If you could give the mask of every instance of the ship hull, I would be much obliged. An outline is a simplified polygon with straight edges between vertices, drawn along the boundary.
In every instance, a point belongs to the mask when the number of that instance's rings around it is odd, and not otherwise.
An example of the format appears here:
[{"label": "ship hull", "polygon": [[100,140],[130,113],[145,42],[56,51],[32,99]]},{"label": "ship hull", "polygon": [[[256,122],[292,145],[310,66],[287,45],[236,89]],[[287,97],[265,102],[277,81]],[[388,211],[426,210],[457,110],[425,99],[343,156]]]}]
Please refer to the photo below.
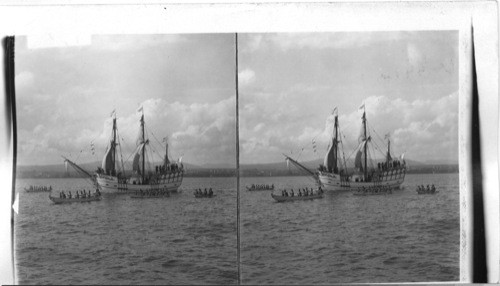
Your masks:
[{"label": "ship hull", "polygon": [[178,192],[183,180],[183,176],[184,172],[182,170],[181,172],[171,173],[163,175],[154,183],[148,184],[141,184],[136,182],[136,180],[129,179],[125,181],[119,181],[117,177],[108,175],[98,174],[96,180],[103,193],[124,194],[129,194],[144,191],[153,190],[151,191],[158,190],[172,192]]},{"label": "ship hull", "polygon": [[389,189],[399,189],[404,180],[406,172],[406,168],[399,168],[381,172],[377,172],[373,175],[374,179],[368,182],[364,182],[351,177],[342,176],[338,174],[320,171],[318,172],[318,176],[324,190],[329,191],[341,192],[342,191],[355,191],[365,189],[381,187]]}]

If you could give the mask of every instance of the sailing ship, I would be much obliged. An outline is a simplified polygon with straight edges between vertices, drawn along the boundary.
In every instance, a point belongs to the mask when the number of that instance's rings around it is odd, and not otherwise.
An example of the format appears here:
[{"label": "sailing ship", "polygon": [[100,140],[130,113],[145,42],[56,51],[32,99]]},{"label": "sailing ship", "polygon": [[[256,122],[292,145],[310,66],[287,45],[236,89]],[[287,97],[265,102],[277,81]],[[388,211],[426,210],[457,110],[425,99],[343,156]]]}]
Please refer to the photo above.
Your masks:
[{"label": "sailing ship", "polygon": [[401,160],[393,159],[390,153],[390,137],[386,135],[387,143],[387,151],[384,162],[379,162],[375,164],[369,158],[368,146],[372,142],[372,138],[368,132],[367,127],[367,123],[366,112],[362,104],[363,110],[361,133],[358,138],[358,145],[354,162],[355,171],[349,173],[345,159],[342,161],[339,155],[339,137],[339,131],[338,114],[335,114],[334,131],[329,148],[324,158],[324,163],[317,171],[318,179],[325,190],[334,191],[351,190],[355,191],[373,188],[398,189],[404,181],[406,173],[406,164],[404,160],[404,153],[401,157]]},{"label": "sailing ship", "polygon": [[117,167],[117,146],[119,146],[117,139],[117,133],[116,114],[114,114],[112,131],[110,143],[104,156],[101,167],[96,172],[96,179],[97,183],[104,193],[134,193],[137,191],[150,191],[177,192],[183,180],[184,173],[184,169],[180,158],[178,162],[170,162],[168,155],[168,141],[165,150],[165,156],[161,166],[156,166],[155,170],[146,170],[146,150],[150,140],[146,138],[144,116],[144,112],[141,114],[139,135],[136,142],[136,148],[133,155],[132,168],[132,175],[127,177],[124,173],[123,161],[121,173]]},{"label": "sailing ship", "polygon": [[366,112],[363,105],[363,111],[361,132],[358,138],[358,145],[354,162],[354,171],[348,169],[345,158],[341,159],[339,150],[341,145],[338,117],[338,113],[335,113],[334,128],[330,144],[322,165],[315,172],[300,163],[287,155],[283,154],[286,158],[287,162],[291,162],[311,176],[317,181],[317,185],[322,187],[324,191],[362,191],[371,189],[382,188],[391,190],[400,188],[405,178],[407,167],[404,158],[404,153],[401,157],[401,160],[393,159],[390,153],[390,138],[386,135],[387,143],[387,151],[384,162],[379,162],[374,165],[373,160],[369,159],[368,145],[372,142],[372,138],[368,132],[367,127]]}]

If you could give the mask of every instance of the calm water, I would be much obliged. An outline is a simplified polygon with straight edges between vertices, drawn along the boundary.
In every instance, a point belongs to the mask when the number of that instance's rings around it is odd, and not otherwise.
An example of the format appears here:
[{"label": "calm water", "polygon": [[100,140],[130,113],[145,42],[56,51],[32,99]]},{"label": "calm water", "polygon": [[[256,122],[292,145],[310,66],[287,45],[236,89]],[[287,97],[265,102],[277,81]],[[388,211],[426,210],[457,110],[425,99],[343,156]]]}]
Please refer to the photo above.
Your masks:
[{"label": "calm water", "polygon": [[[131,199],[126,195],[104,197],[102,201],[82,204],[54,205],[48,198],[48,193],[25,193],[23,187],[31,185],[51,185],[56,190],[89,187],[83,179],[33,179],[17,180],[16,187],[20,195],[19,214],[15,218],[15,249],[18,283],[25,284],[213,284],[236,284],[238,279],[237,264],[236,178],[185,178],[182,187],[184,191],[169,198],[151,199]],[[191,190],[196,187],[213,187],[217,196],[211,199],[195,199]]]},{"label": "calm water", "polygon": [[[306,284],[363,282],[459,281],[459,275],[459,178],[458,174],[437,174],[433,175],[408,175],[402,189],[390,195],[378,196],[354,196],[350,193],[327,193],[323,199],[282,203],[275,203],[268,191],[253,192],[241,191],[241,278],[243,283],[260,284]],[[312,187],[311,181],[305,177],[242,178],[241,185],[274,183],[278,187]],[[434,195],[418,195],[415,190],[417,184],[436,184],[439,193]]]},{"label": "calm water", "polygon": [[[236,178],[186,178],[182,186],[183,192],[169,198],[134,200],[125,195],[103,197],[102,201],[82,204],[56,205],[49,201],[47,193],[25,193],[23,187],[31,185],[52,185],[54,189],[78,189],[87,186],[82,179],[26,179],[17,181],[17,190],[20,194],[20,214],[15,217],[16,272],[20,284],[238,284],[236,205]],[[318,284],[350,282],[457,281],[459,277],[459,203],[458,174],[439,174],[435,175],[408,175],[403,189],[390,195],[357,197],[349,193],[327,193],[323,199],[276,204],[270,196],[270,191],[241,192],[240,275],[243,284]],[[277,187],[312,187],[312,182],[306,177],[241,178],[241,185],[274,183]],[[210,199],[195,199],[191,190],[196,187],[212,186],[216,191],[217,197]],[[433,195],[416,195],[415,185],[435,183],[440,193]]]}]

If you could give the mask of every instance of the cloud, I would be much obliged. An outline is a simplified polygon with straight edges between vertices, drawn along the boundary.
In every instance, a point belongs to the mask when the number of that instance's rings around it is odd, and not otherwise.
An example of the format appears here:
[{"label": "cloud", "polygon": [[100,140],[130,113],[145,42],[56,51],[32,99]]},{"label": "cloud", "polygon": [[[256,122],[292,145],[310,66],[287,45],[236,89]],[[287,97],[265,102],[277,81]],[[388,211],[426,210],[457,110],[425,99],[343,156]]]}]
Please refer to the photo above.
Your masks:
[{"label": "cloud", "polygon": [[[217,161],[235,161],[234,152],[221,153],[227,146],[232,132],[234,141],[234,122],[235,106],[234,99],[234,36],[227,34],[179,35],[94,35],[90,46],[72,47],[56,47],[40,49],[28,49],[26,44],[16,45],[16,92],[18,111],[18,142],[22,148],[18,155],[20,164],[51,164],[60,162],[60,155],[71,155],[75,159],[79,155],[79,162],[100,161],[109,141],[112,124],[111,111],[116,108],[120,141],[125,161],[133,150],[138,131],[140,114],[135,113],[140,104],[144,105],[147,126],[156,149],[154,156],[161,151],[158,142],[169,135],[171,155],[177,158],[184,153],[184,162],[199,164]],[[217,148],[207,149],[201,142],[213,137],[218,143]],[[83,157],[90,149],[91,141],[95,146],[94,155]]]},{"label": "cloud", "polygon": [[[430,160],[458,160],[458,91],[449,95],[433,99],[411,101],[400,98],[393,100],[385,96],[369,96],[365,101],[368,130],[377,148],[372,150],[374,158],[382,158],[386,150],[384,134],[391,133],[391,149],[394,157],[406,152],[406,158],[423,161]],[[282,153],[301,154],[302,160],[310,160],[320,158],[324,155],[333,133],[333,115],[323,115],[324,120],[318,120],[321,116],[315,116],[316,120],[309,120],[301,115],[301,111],[293,112],[293,106],[301,106],[301,101],[284,98],[271,104],[258,98],[243,106],[241,122],[241,154],[243,163],[279,161]],[[362,111],[357,109],[347,113],[341,113],[344,109],[341,105],[340,109],[339,122],[345,157],[349,157],[357,145],[357,140],[361,127]],[[313,147],[313,140],[316,146],[316,153]],[[281,115],[276,118],[276,113]]]},{"label": "cloud", "polygon": [[245,69],[238,73],[238,81],[243,85],[247,85],[251,83],[255,80],[255,73],[253,70],[247,69]]},{"label": "cloud", "polygon": [[415,45],[411,43],[408,43],[407,46],[407,50],[408,60],[411,66],[416,67],[418,67],[422,60],[422,55],[421,53]]},{"label": "cloud", "polygon": [[33,85],[34,81],[34,74],[28,71],[23,71],[15,76],[15,79],[16,89],[24,89]]},{"label": "cloud", "polygon": [[372,33],[358,32],[331,32],[325,33],[320,32],[316,33],[281,33],[259,34],[251,34],[243,35],[242,40],[243,46],[242,53],[252,53],[258,51],[264,51],[273,47],[278,47],[283,51],[287,51],[295,49],[327,49],[331,48],[338,49],[355,49],[369,46],[375,43],[386,41],[395,41],[401,39],[404,34],[396,32],[376,32]]},{"label": "cloud", "polygon": [[[144,110],[146,131],[149,138],[152,151],[150,155],[156,161],[161,160],[163,154],[162,139],[168,135],[169,141],[169,155],[176,159],[182,156],[184,162],[203,165],[208,163],[235,164],[235,98],[231,97],[215,103],[204,103],[186,104],[178,102],[168,102],[160,98],[149,99],[141,103]],[[103,123],[99,126],[90,127],[83,129],[74,129],[72,124],[61,122],[57,128],[49,129],[42,125],[38,125],[32,130],[20,130],[20,161],[26,163],[33,162],[30,157],[43,153],[42,159],[57,158],[61,155],[70,155],[74,158],[78,157],[82,161],[100,160],[110,140],[113,119],[108,117],[102,119]],[[120,147],[123,153],[123,160],[127,161],[134,149],[139,127],[141,113],[133,112],[128,114],[122,114],[118,113],[117,122]],[[91,155],[91,142],[95,147],[95,154]]]},{"label": "cloud", "polygon": [[242,50],[243,53],[251,53],[256,51],[260,49],[261,47],[263,36],[262,34],[242,34],[241,37],[242,40],[238,43],[243,45]]},{"label": "cloud", "polygon": [[96,35],[92,37],[92,45],[93,49],[101,50],[114,51],[118,51],[122,52],[126,50],[139,50],[150,47],[155,47],[159,45],[165,45],[178,43],[183,41],[187,41],[187,38],[180,34],[160,34],[156,35],[149,35],[147,38],[142,35]]}]

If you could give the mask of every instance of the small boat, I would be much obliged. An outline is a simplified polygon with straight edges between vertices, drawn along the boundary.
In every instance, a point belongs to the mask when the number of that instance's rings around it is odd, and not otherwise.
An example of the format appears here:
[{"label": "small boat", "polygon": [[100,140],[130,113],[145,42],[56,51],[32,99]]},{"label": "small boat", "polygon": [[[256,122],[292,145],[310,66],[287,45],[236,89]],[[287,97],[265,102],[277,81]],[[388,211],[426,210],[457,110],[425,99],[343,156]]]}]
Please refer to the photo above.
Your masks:
[{"label": "small boat", "polygon": [[50,185],[47,189],[45,186],[41,187],[34,186],[36,187],[30,186],[30,189],[24,188],[25,191],[29,193],[44,192],[50,192],[52,191],[52,187]]},{"label": "small boat", "polygon": [[195,192],[194,196],[195,194],[195,198],[211,198],[217,196],[214,194],[206,194],[208,195],[202,194],[196,194]]},{"label": "small boat", "polygon": [[353,195],[361,196],[374,195],[383,195],[392,194],[392,188],[376,187],[374,188],[358,189],[354,191],[353,190]]},{"label": "small boat", "polygon": [[131,195],[130,198],[139,199],[156,198],[170,197],[170,193],[168,192],[161,192],[163,193],[153,194],[145,194],[147,193]]},{"label": "small boat", "polygon": [[272,198],[276,200],[278,202],[295,201],[302,200],[309,200],[323,198],[323,193],[317,193],[317,194],[306,196],[282,196],[271,194]]},{"label": "small boat", "polygon": [[433,194],[437,193],[436,188],[432,183],[432,186],[427,185],[427,189],[424,185],[420,185],[416,187],[416,192],[419,194]]},{"label": "small boat", "polygon": [[82,198],[81,197],[79,198],[71,197],[73,198],[63,198],[53,197],[49,195],[49,199],[52,201],[56,204],[63,204],[81,202],[82,202],[100,201],[102,196],[94,196]]},{"label": "small boat", "polygon": [[420,189],[419,191],[418,187],[416,190],[418,194],[435,194],[439,192],[434,189],[435,190],[429,190],[423,189],[425,190]]},{"label": "small boat", "polygon": [[246,186],[247,191],[252,191],[269,190],[274,190],[274,184],[270,186],[268,185],[255,185],[249,186],[251,187]]}]

